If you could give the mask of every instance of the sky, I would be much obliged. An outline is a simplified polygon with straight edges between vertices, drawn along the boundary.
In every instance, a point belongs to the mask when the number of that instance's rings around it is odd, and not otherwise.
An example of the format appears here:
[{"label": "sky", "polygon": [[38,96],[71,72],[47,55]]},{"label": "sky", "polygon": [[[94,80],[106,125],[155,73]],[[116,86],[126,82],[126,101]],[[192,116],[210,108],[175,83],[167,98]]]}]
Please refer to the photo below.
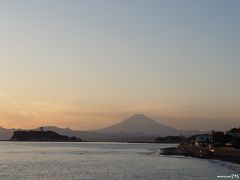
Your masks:
[{"label": "sky", "polygon": [[214,0],[210,1],[174,0],[121,0],[117,1],[107,0],[50,0],[32,0],[14,1],[2,0],[0,6],[0,126],[8,128],[34,128],[40,126],[53,125],[61,127],[69,127],[73,129],[88,130],[107,126],[119,122],[136,113],[143,113],[162,123],[180,129],[198,129],[202,130],[217,129],[227,129],[234,126],[240,126],[240,0]]}]

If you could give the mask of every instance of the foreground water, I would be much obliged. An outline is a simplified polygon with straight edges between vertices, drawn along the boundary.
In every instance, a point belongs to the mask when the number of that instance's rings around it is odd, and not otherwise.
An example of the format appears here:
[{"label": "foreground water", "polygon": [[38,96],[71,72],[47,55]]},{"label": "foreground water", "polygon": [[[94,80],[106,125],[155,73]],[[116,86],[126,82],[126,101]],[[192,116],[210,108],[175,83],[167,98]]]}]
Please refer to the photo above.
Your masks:
[{"label": "foreground water", "polygon": [[223,175],[240,174],[240,165],[216,160],[211,160],[197,159],[178,156],[167,156],[159,155],[159,149],[172,146],[168,144],[141,144],[119,143],[60,143],[26,142],[0,142],[0,179],[75,179],[97,179],[101,180],[116,179],[127,180],[144,179],[217,179],[217,175]]}]

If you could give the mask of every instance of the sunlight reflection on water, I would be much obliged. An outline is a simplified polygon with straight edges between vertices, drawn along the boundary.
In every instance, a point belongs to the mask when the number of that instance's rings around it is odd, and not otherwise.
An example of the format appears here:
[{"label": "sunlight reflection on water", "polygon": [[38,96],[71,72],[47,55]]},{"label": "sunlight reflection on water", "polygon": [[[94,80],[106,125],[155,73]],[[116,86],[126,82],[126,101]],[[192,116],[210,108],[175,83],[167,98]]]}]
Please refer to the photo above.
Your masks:
[{"label": "sunlight reflection on water", "polygon": [[215,179],[219,173],[228,175],[239,171],[239,165],[227,162],[212,160],[197,159],[185,157],[165,156],[159,155],[160,149],[165,147],[169,147],[174,145],[162,144],[141,144],[119,143],[64,143],[18,142],[0,142],[0,179],[100,179],[104,180],[109,179],[122,179],[126,180],[143,179]]}]

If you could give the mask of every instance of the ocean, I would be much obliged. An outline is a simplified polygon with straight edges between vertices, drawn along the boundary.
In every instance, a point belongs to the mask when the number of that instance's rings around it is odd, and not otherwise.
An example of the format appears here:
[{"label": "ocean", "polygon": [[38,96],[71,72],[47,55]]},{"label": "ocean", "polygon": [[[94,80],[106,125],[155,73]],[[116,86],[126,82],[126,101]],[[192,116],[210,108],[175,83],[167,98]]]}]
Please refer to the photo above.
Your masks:
[{"label": "ocean", "polygon": [[159,155],[160,149],[175,146],[171,144],[158,144],[136,143],[90,143],[85,142],[77,143],[43,142],[0,142],[0,179],[41,179],[66,180],[70,179],[93,180],[139,180],[150,180],[161,179],[165,180],[198,179],[220,179],[216,176],[222,176],[235,175],[235,179],[240,173],[240,165],[228,162],[217,160],[210,160],[179,156],[169,156]]}]

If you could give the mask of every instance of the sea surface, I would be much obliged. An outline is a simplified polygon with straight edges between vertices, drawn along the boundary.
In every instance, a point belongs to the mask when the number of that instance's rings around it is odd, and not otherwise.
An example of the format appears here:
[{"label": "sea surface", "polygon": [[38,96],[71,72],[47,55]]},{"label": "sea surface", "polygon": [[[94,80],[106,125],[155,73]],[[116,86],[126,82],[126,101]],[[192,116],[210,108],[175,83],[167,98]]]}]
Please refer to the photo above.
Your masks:
[{"label": "sea surface", "polygon": [[161,179],[165,180],[194,179],[220,179],[216,176],[225,175],[240,174],[240,165],[228,162],[216,160],[209,160],[178,156],[169,156],[159,155],[160,149],[166,147],[172,147],[172,144],[162,144],[108,143],[79,143],[35,142],[0,142],[0,179],[48,179],[65,180],[69,179],[98,180],[118,179],[123,180],[150,180]]}]

